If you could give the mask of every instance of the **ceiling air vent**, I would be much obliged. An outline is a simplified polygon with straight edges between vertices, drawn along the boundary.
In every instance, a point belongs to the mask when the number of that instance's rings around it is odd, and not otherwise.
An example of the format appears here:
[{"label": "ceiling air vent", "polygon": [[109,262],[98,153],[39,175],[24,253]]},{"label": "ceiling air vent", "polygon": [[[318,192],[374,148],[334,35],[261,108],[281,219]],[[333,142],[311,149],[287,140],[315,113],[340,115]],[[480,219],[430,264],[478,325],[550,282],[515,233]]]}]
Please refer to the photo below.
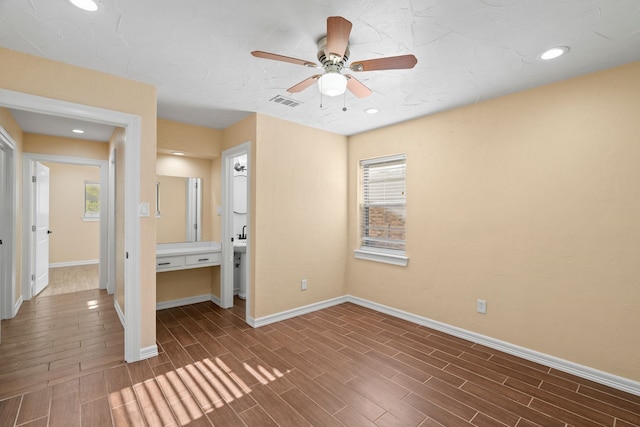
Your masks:
[{"label": "ceiling air vent", "polygon": [[280,95],[278,95],[268,100],[272,102],[273,102],[292,107],[295,107],[303,103],[300,102]]}]

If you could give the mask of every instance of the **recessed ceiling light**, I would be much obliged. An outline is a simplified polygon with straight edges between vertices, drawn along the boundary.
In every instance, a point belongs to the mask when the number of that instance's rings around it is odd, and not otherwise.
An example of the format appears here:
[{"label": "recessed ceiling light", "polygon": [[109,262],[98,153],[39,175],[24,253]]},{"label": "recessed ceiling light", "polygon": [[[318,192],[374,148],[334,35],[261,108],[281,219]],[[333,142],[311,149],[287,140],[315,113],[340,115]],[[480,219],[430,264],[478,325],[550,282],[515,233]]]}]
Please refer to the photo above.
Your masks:
[{"label": "recessed ceiling light", "polygon": [[376,108],[369,108],[365,110],[365,113],[370,114],[376,114],[379,110]]},{"label": "recessed ceiling light", "polygon": [[98,4],[93,0],[69,0],[73,5],[83,10],[92,12],[98,10]]},{"label": "recessed ceiling light", "polygon": [[72,132],[78,134],[83,134],[84,132],[84,130],[78,129],[73,129]]},{"label": "recessed ceiling light", "polygon": [[549,60],[557,58],[561,56],[569,51],[569,48],[565,46],[557,46],[559,47],[554,47],[549,49],[545,51],[540,55],[540,59],[545,60]]},{"label": "recessed ceiling light", "polygon": [[183,152],[178,151],[175,151],[171,152],[171,154],[179,156],[183,156],[186,154]]}]

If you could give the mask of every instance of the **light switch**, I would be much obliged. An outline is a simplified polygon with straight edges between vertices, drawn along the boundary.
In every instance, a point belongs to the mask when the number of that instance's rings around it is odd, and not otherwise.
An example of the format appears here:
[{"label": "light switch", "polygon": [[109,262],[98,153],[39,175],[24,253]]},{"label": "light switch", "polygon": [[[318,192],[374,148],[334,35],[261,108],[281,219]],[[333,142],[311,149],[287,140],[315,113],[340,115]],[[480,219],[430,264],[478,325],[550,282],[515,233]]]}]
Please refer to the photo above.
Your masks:
[{"label": "light switch", "polygon": [[149,203],[147,202],[141,202],[139,206],[139,213],[140,217],[148,217],[149,215]]}]

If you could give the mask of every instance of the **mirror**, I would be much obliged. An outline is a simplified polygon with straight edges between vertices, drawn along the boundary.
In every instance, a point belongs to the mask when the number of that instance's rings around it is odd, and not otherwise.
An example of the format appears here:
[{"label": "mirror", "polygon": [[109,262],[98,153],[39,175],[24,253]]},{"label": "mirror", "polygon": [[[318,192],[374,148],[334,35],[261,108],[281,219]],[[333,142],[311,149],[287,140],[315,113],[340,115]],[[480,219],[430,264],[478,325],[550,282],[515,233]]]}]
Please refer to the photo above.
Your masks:
[{"label": "mirror", "polygon": [[157,243],[167,243],[194,242],[202,240],[202,182],[201,178],[165,176],[157,176],[156,191]]}]

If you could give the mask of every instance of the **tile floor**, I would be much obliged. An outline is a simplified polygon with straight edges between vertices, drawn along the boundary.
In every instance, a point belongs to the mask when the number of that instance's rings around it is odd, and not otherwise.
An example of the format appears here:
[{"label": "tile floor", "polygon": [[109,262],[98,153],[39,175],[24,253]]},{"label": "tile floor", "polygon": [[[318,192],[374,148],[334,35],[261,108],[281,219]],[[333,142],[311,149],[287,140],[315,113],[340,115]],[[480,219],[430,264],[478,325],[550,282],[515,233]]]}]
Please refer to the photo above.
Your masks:
[{"label": "tile floor", "polygon": [[157,338],[160,356],[130,364],[123,363],[123,333],[110,298],[104,291],[85,291],[74,294],[46,297],[26,302],[15,320],[3,321],[0,351],[0,426],[292,426],[506,426],[529,427],[605,426],[614,427],[640,426],[640,398],[475,344],[351,304],[344,304],[253,330],[243,322],[244,306],[223,310],[209,302],[157,312]]}]

